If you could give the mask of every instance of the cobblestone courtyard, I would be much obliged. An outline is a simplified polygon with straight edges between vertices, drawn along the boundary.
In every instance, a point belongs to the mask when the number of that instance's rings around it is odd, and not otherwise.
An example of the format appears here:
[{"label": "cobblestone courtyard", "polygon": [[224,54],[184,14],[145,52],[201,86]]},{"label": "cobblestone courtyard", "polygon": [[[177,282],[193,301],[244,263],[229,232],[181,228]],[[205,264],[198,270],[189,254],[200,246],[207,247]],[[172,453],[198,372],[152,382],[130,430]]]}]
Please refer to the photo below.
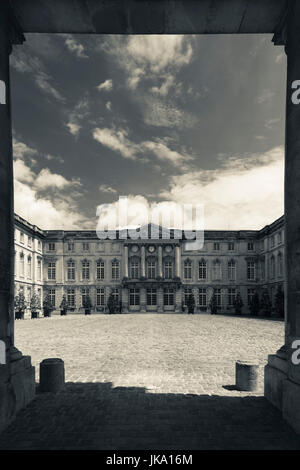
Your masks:
[{"label": "cobblestone courtyard", "polygon": [[[16,322],[15,345],[26,355],[31,355],[38,379],[38,363],[46,357],[61,357],[65,362],[67,386],[58,394],[37,394],[36,398],[17,418],[0,438],[0,448],[61,449],[73,448],[86,449],[300,449],[300,440],[282,420],[279,413],[263,397],[263,370],[268,354],[274,353],[283,343],[284,325],[279,321],[238,317],[202,315],[98,315],[88,316],[72,315]],[[258,361],[261,367],[259,390],[255,393],[239,392],[232,388],[235,381],[235,360]]]}]

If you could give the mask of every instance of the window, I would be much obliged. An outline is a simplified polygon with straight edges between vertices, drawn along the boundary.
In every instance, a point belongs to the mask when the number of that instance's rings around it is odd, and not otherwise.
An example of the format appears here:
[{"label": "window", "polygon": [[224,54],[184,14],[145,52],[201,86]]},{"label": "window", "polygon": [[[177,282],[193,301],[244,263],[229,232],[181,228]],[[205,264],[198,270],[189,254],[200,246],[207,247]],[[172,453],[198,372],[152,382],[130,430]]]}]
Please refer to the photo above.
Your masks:
[{"label": "window", "polygon": [[85,304],[89,297],[89,288],[82,288],[81,292],[82,302],[82,303],[83,308]]},{"label": "window", "polygon": [[24,244],[24,233],[22,232],[20,232],[20,243],[23,244]]},{"label": "window", "polygon": [[83,244],[83,251],[89,251],[89,243],[87,242],[83,242],[82,246]]},{"label": "window", "polygon": [[151,306],[155,306],[157,303],[157,290],[154,288],[148,288],[147,291],[147,305]]},{"label": "window", "polygon": [[67,264],[67,279],[70,280],[75,280],[75,262],[73,260],[69,260]]},{"label": "window", "polygon": [[198,269],[198,275],[199,279],[206,279],[207,275],[207,270],[206,261],[204,260],[200,260],[199,262]]},{"label": "window", "polygon": [[48,243],[48,250],[51,251],[55,251],[55,243]]},{"label": "window", "polygon": [[220,249],[220,243],[218,242],[214,242],[213,246],[213,250],[215,251],[219,251]]},{"label": "window", "polygon": [[214,260],[213,265],[212,276],[214,280],[218,280],[222,278],[222,273],[221,264],[220,260]]},{"label": "window", "polygon": [[27,287],[26,294],[26,299],[29,305],[31,298],[31,287]]},{"label": "window", "polygon": [[247,293],[247,298],[248,306],[250,306],[252,302],[255,292],[255,289],[253,288],[248,288]]},{"label": "window", "polygon": [[82,263],[82,279],[85,280],[89,280],[90,276],[90,265],[89,261],[85,260]]},{"label": "window", "polygon": [[280,232],[282,231],[278,232],[277,238],[278,240],[278,244],[281,244],[282,242],[282,232]]},{"label": "window", "polygon": [[42,264],[40,263],[42,263],[41,258],[38,258],[37,261],[37,280],[40,281],[41,281],[41,268]]},{"label": "window", "polygon": [[20,276],[23,277],[24,277],[24,254],[22,253],[20,253]]},{"label": "window", "polygon": [[253,242],[248,242],[248,246],[247,244],[248,248],[248,251],[253,251],[254,250],[254,246]]},{"label": "window", "polygon": [[55,280],[56,278],[56,263],[54,262],[49,262],[48,265],[48,279],[51,280]]},{"label": "window", "polygon": [[263,259],[260,261],[261,275],[261,279],[264,280],[265,278],[265,259]]},{"label": "window", "polygon": [[255,280],[255,262],[253,261],[247,261],[247,279],[250,280]]},{"label": "window", "polygon": [[55,293],[55,289],[50,289],[49,292],[49,300],[53,307],[55,307],[56,302]]},{"label": "window", "polygon": [[120,264],[118,260],[114,260],[113,262],[112,260],[112,279],[114,280],[119,279],[120,275]]},{"label": "window", "polygon": [[101,307],[105,305],[105,291],[104,287],[99,287],[101,288],[97,288],[96,293],[96,306],[101,306]]},{"label": "window", "polygon": [[132,259],[130,264],[131,272],[131,278],[136,279],[139,277],[139,261],[136,259]]},{"label": "window", "polygon": [[41,242],[42,241],[38,240],[38,250],[41,251]]},{"label": "window", "polygon": [[202,307],[206,307],[207,303],[207,299],[206,288],[199,288],[199,306]]},{"label": "window", "polygon": [[68,250],[68,251],[72,251],[73,253],[74,249],[74,242],[68,242],[67,246]]},{"label": "window", "polygon": [[273,248],[275,244],[275,239],[274,235],[272,235],[270,241],[271,248]]},{"label": "window", "polygon": [[156,276],[156,263],[154,259],[148,259],[147,265],[148,277],[150,279],[154,279]]},{"label": "window", "polygon": [[188,302],[189,296],[192,295],[192,288],[184,288],[184,305],[187,306]]},{"label": "window", "polygon": [[113,288],[112,291],[112,295],[114,299],[115,302],[119,304],[120,300],[119,289],[117,288]]},{"label": "window", "polygon": [[164,305],[167,306],[173,306],[174,304],[174,292],[173,288],[165,288],[164,291]]},{"label": "window", "polygon": [[96,276],[97,280],[103,280],[105,275],[104,262],[103,260],[98,260],[96,266]]},{"label": "window", "polygon": [[283,257],[281,253],[280,252],[277,256],[278,273],[278,276],[282,276],[283,274]]},{"label": "window", "polygon": [[222,303],[222,297],[221,288],[215,288],[214,290],[214,294],[213,294],[215,297],[216,301],[216,305],[217,307],[221,307]]},{"label": "window", "polygon": [[164,264],[164,275],[166,279],[171,279],[173,276],[173,264],[171,260],[166,260]]},{"label": "window", "polygon": [[67,302],[69,307],[75,307],[75,289],[73,288],[68,288],[67,291]]},{"label": "window", "polygon": [[236,295],[236,289],[234,288],[229,288],[228,291],[228,304],[229,306],[233,306],[235,301]]},{"label": "window", "polygon": [[230,260],[228,263],[228,279],[231,280],[236,280],[236,264],[234,260]]},{"label": "window", "polygon": [[235,242],[229,242],[228,245],[228,250],[230,251],[234,251],[235,246],[234,243]]},{"label": "window", "polygon": [[134,288],[129,290],[129,302],[131,306],[138,306],[140,303],[140,290],[136,288]]},{"label": "window", "polygon": [[274,256],[271,256],[270,261],[270,277],[273,279],[275,276],[275,260]]},{"label": "window", "polygon": [[263,238],[260,242],[260,250],[263,251],[264,249],[264,240]]},{"label": "window", "polygon": [[27,276],[30,280],[32,276],[32,261],[31,256],[28,256],[27,261]]},{"label": "window", "polygon": [[192,279],[192,262],[189,260],[185,260],[184,263],[184,278],[187,279]]},{"label": "window", "polygon": [[31,247],[32,245],[32,239],[29,235],[28,237],[28,247]]}]

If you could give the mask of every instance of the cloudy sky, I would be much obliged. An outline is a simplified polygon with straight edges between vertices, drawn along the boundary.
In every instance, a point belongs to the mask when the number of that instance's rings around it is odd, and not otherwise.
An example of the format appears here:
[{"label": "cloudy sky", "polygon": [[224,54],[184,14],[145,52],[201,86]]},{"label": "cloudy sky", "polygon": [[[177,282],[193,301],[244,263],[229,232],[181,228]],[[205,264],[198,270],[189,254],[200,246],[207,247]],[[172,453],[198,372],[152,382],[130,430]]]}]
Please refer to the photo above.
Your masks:
[{"label": "cloudy sky", "polygon": [[160,206],[167,212],[172,204],[204,204],[205,229],[259,229],[283,214],[283,162],[286,59],[283,48],[273,46],[270,35],[218,36],[85,36],[28,34],[24,45],[15,47],[11,56],[15,189],[15,212],[44,229],[62,228],[71,229],[97,228],[97,206],[116,207],[119,196],[127,196],[133,214],[139,203]]}]

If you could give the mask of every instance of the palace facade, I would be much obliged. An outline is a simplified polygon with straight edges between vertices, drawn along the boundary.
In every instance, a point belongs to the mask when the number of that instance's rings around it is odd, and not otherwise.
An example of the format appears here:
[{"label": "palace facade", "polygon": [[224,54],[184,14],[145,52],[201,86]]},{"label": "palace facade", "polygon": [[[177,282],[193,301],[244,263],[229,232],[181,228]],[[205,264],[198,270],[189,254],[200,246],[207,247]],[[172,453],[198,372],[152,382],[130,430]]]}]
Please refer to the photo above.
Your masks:
[{"label": "palace facade", "polygon": [[235,297],[239,291],[243,301],[243,312],[248,314],[250,301],[255,293],[267,289],[274,305],[275,297],[278,285],[284,289],[284,216],[260,230],[242,230],[238,231],[214,230],[205,231],[203,249],[192,251],[186,238],[176,239],[172,230],[168,239],[164,238],[161,228],[156,239],[150,238],[151,226],[147,227],[148,231],[148,238],[133,240],[129,238],[124,239],[118,232],[115,240],[99,240],[95,231],[85,230],[54,230],[44,231],[15,214],[15,292],[23,292],[28,301],[34,291],[42,298],[48,293],[57,312],[64,294],[66,297],[70,311],[83,312],[83,302],[88,295],[91,300],[94,312],[107,312],[107,299],[111,293],[122,306],[122,313],[135,312],[180,312],[184,309],[188,295],[193,293],[196,304],[195,313],[208,312],[210,300],[214,292],[220,312],[233,312]]}]

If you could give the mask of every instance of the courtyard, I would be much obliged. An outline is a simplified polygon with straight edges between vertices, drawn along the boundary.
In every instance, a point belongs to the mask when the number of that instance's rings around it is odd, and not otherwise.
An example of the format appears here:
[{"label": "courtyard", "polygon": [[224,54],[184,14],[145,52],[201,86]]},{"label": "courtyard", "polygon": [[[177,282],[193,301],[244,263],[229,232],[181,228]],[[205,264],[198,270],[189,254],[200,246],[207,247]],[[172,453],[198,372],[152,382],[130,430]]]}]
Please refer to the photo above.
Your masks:
[{"label": "courtyard", "polygon": [[[0,439],[0,449],[300,449],[300,439],[282,419],[280,414],[263,396],[263,368],[267,361],[267,354],[275,353],[284,341],[284,322],[277,320],[226,316],[158,314],[106,315],[99,314],[90,316],[78,315],[59,316],[15,322],[15,343],[24,355],[30,355],[36,370],[36,379],[38,383],[39,362],[48,357],[60,357],[65,361],[66,388],[57,394],[37,393],[35,400],[19,414]],[[236,360],[252,360],[260,364],[259,388],[256,392],[240,392],[234,389]]]}]

